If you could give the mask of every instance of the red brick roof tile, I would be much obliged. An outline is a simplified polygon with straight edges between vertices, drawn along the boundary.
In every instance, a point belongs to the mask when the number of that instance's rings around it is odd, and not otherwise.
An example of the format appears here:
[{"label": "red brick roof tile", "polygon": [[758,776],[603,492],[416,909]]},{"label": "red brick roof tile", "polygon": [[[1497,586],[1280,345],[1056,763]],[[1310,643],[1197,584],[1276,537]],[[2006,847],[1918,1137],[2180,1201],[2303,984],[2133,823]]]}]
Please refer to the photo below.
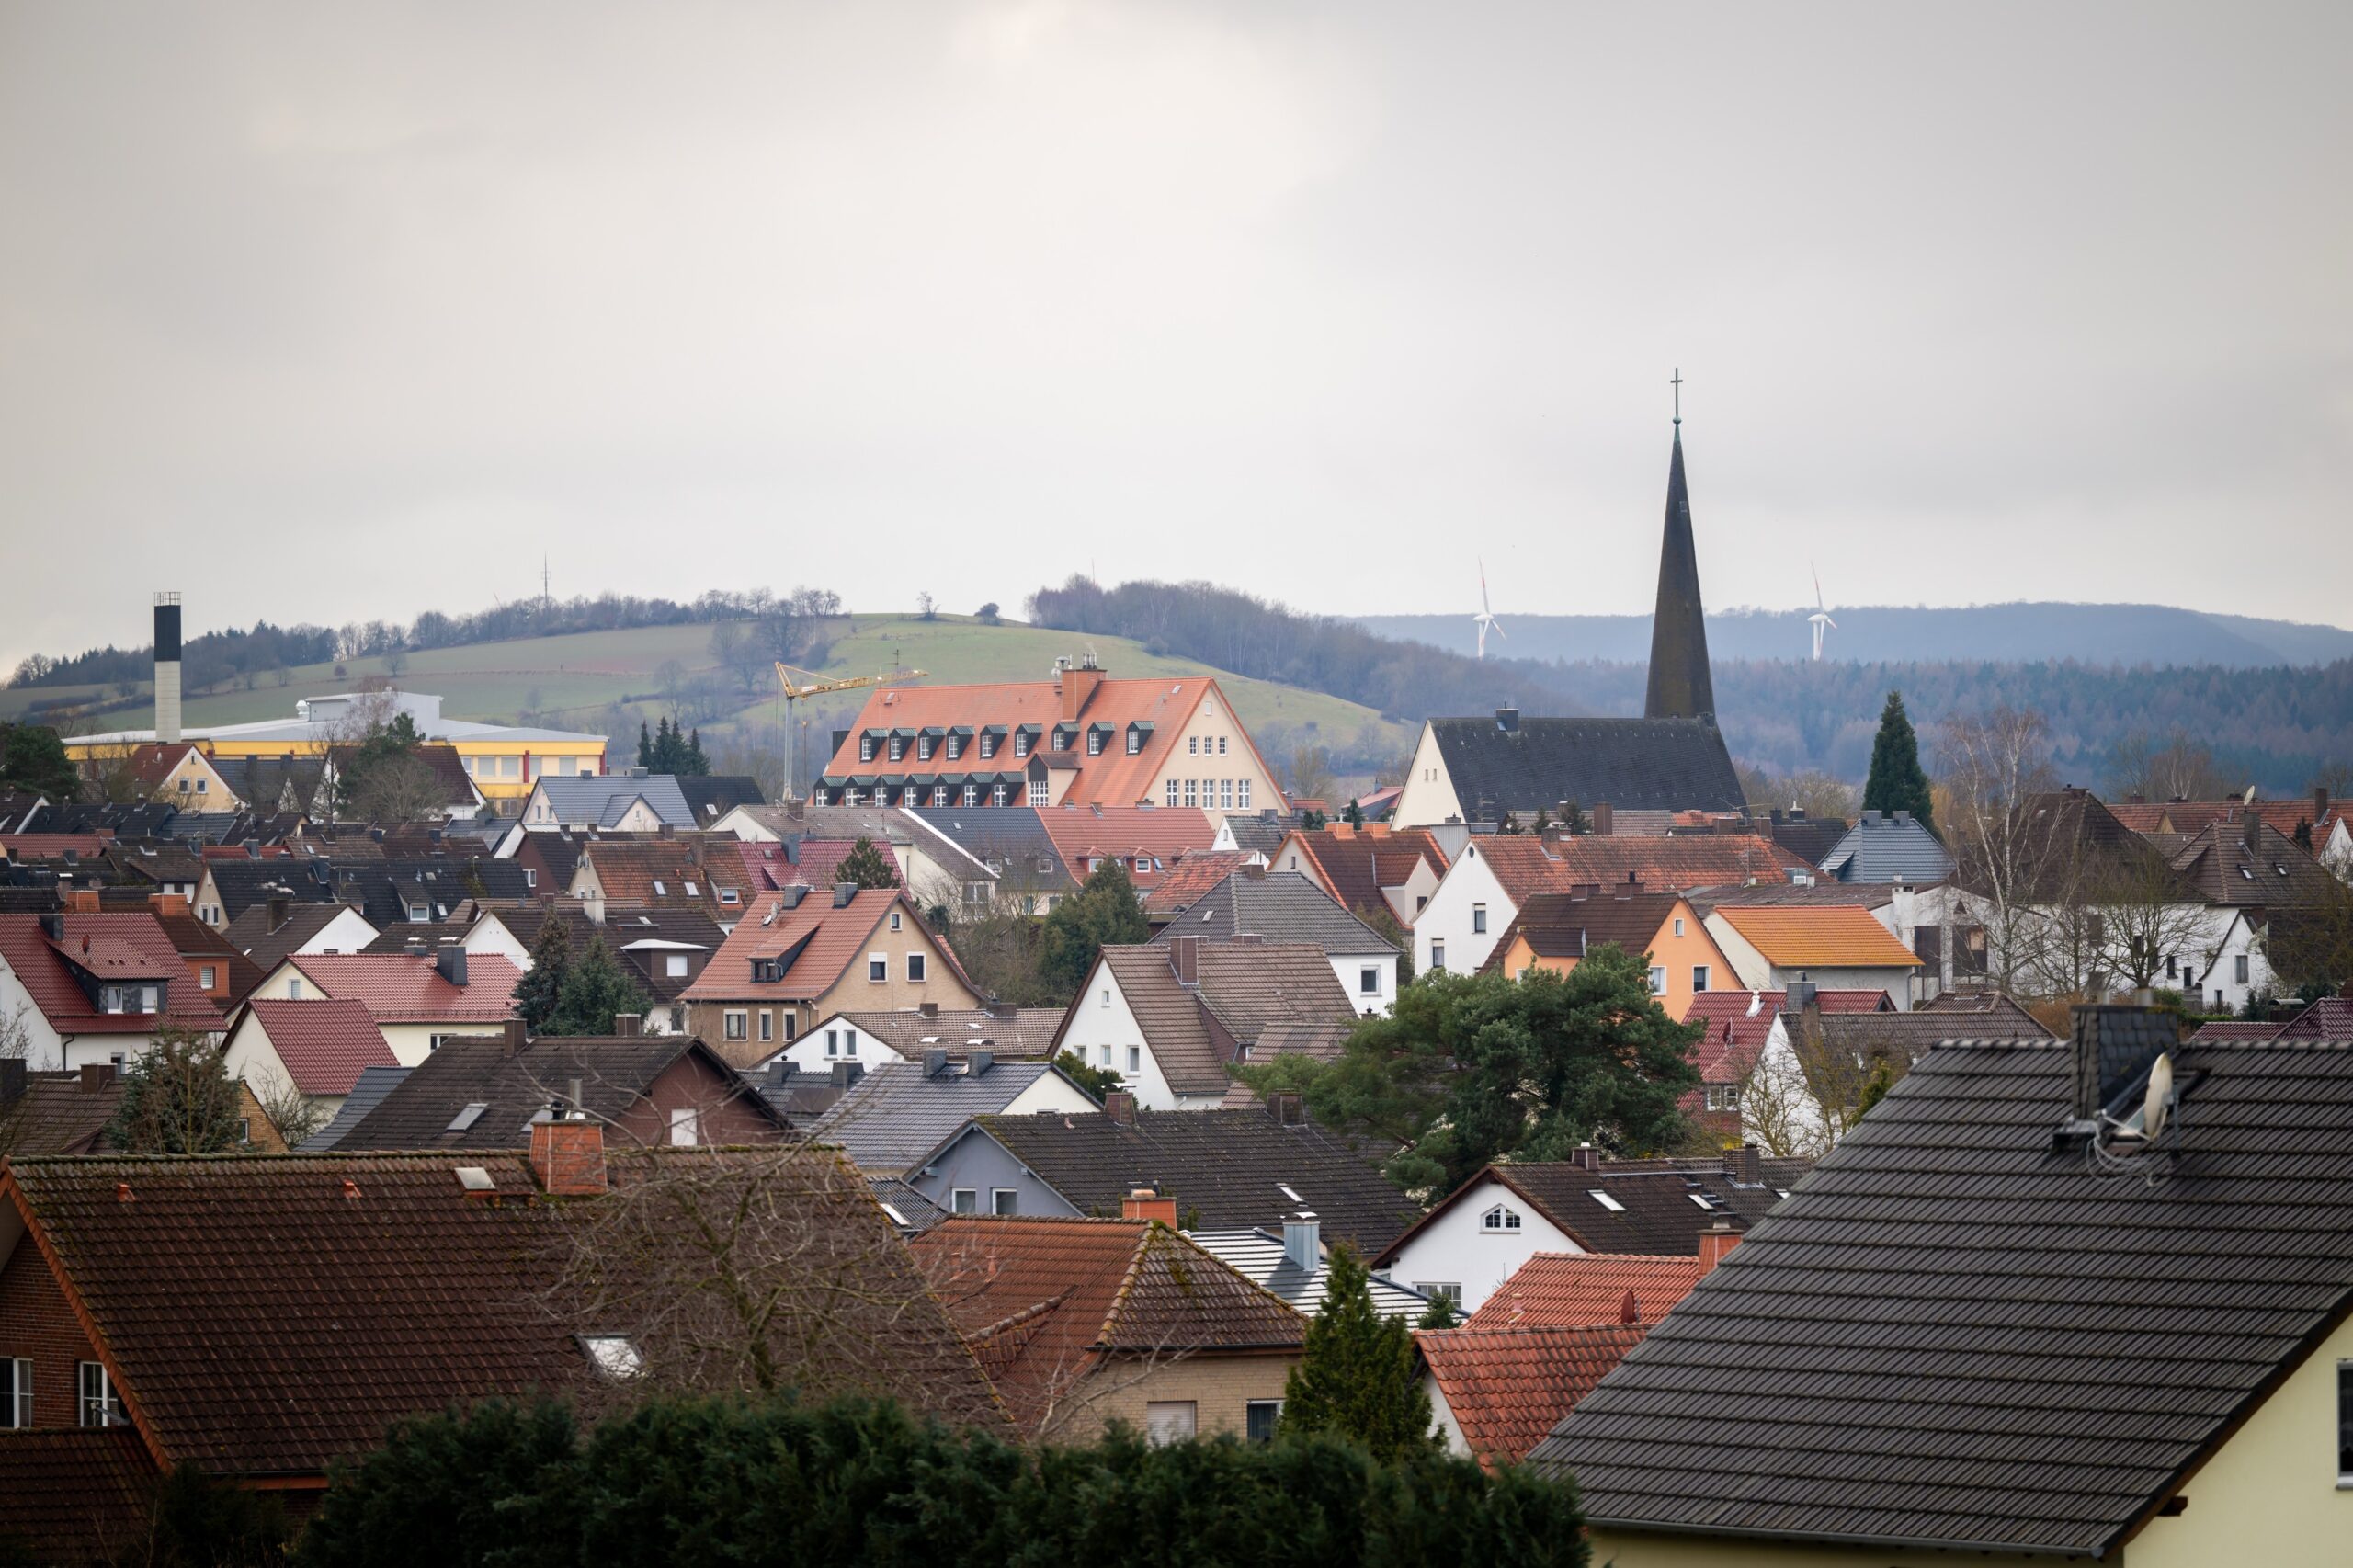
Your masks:
[{"label": "red brick roof tile", "polygon": [[1466,1327],[1418,1333],[1415,1338],[1468,1448],[1488,1468],[1523,1460],[1643,1337],[1649,1325],[1612,1324],[1599,1326]]},{"label": "red brick roof tile", "polygon": [[1620,1324],[1627,1293],[1634,1292],[1640,1323],[1654,1324],[1696,1286],[1704,1270],[1697,1256],[1539,1253],[1532,1256],[1483,1303],[1463,1326],[1478,1329],[1522,1325],[1574,1326]]},{"label": "red brick roof tile", "polygon": [[288,960],[331,998],[356,1000],[364,1006],[377,1023],[497,1022],[508,1017],[521,971],[505,956],[484,953],[469,954],[468,983],[460,988],[440,975],[433,955],[374,954],[296,954]]},{"label": "red brick roof tile", "polygon": [[[150,1033],[162,1023],[215,1031],[223,1024],[219,1009],[199,989],[153,913],[125,913],[0,915],[0,953],[51,1026],[71,1033]],[[165,981],[163,1015],[99,1013],[74,972],[93,967],[100,979]],[[63,943],[51,942],[41,927],[43,918],[62,921]]]},{"label": "red brick roof tile", "polygon": [[[1124,859],[1131,881],[1142,892],[1150,892],[1168,868],[1188,855],[1210,850],[1217,831],[1207,813],[1193,808],[1064,806],[1038,809],[1039,820],[1074,880],[1084,882],[1094,858]],[[1160,862],[1159,868],[1139,871],[1134,864],[1139,856]]]},{"label": "red brick roof tile", "polygon": [[256,999],[249,1007],[296,1088],[307,1096],[347,1096],[364,1067],[400,1065],[367,1007],[356,999],[288,1000]]}]

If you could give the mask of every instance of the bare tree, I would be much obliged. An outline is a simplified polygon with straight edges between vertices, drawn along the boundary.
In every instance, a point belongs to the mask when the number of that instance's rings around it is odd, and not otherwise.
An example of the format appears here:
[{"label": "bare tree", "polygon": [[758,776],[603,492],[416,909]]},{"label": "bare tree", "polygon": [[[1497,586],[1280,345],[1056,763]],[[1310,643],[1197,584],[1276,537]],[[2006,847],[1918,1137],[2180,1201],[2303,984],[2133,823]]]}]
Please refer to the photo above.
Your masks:
[{"label": "bare tree", "polygon": [[2211,958],[2214,937],[2225,924],[2185,886],[2153,848],[2113,860],[2091,880],[2088,903],[2099,913],[2098,976],[2134,989],[2156,985],[2168,959],[2196,959],[2201,967]]},{"label": "bare tree", "polygon": [[1945,824],[1956,862],[1954,882],[1979,900],[1985,917],[1988,967],[2005,989],[2019,989],[2029,956],[2040,944],[2041,921],[2036,912],[2051,878],[2057,836],[2024,809],[2027,801],[2052,790],[2055,781],[2050,759],[2047,723],[2040,714],[2003,708],[1985,714],[1949,718],[1938,729],[1939,781],[1950,802]]},{"label": "bare tree", "polygon": [[267,1070],[259,1081],[250,1075],[244,1083],[261,1111],[278,1131],[289,1150],[292,1150],[325,1127],[333,1119],[335,1111],[319,1099],[303,1095],[283,1071]]},{"label": "bare tree", "polygon": [[1778,1157],[1817,1157],[1827,1152],[1827,1140],[1813,1092],[1793,1057],[1760,1051],[1749,1063],[1737,1085],[1743,1139],[1752,1140],[1768,1154]]},{"label": "bare tree", "polygon": [[1337,789],[1337,781],[1331,768],[1329,748],[1314,744],[1302,744],[1291,751],[1286,783],[1288,790],[1295,801],[1306,799],[1321,800],[1329,804]]},{"label": "bare tree", "polygon": [[377,763],[358,780],[351,796],[352,808],[363,820],[381,823],[427,820],[446,815],[448,806],[447,790],[431,767],[415,756],[397,756]]},{"label": "bare tree", "polygon": [[2136,797],[2153,801],[2215,800],[2234,792],[2221,773],[2211,748],[2177,725],[2161,742],[2143,731],[2132,732],[2111,749],[2108,786],[2111,798]]}]

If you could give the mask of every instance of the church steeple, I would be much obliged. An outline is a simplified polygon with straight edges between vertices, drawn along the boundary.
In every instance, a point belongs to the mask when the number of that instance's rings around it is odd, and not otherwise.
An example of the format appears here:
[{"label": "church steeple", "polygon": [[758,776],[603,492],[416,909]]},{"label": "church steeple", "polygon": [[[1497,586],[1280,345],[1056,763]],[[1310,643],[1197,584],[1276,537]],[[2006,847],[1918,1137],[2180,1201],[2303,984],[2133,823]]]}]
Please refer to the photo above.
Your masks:
[{"label": "church steeple", "polygon": [[1702,606],[1680,436],[1679,369],[1676,374],[1677,411],[1645,704],[1646,718],[1714,718],[1714,707]]}]

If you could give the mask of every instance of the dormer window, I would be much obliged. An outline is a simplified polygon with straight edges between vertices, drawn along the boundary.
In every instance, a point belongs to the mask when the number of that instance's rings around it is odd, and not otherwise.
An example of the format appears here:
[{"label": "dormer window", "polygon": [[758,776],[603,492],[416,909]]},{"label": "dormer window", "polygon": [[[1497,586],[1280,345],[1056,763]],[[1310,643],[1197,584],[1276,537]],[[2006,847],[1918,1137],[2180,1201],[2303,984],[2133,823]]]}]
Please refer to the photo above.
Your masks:
[{"label": "dormer window", "polygon": [[1516,1233],[1521,1230],[1523,1222],[1522,1216],[1518,1210],[1499,1203],[1487,1210],[1482,1217],[1482,1231],[1488,1233]]},{"label": "dormer window", "polygon": [[992,758],[995,753],[996,738],[994,734],[984,733],[979,737],[980,757],[984,760]]},{"label": "dormer window", "polygon": [[918,738],[917,748],[917,760],[929,760],[933,755],[934,744],[932,737],[926,735]]},{"label": "dormer window", "polygon": [[958,760],[961,755],[963,744],[961,737],[950,735],[947,742],[947,759],[951,760]]},{"label": "dormer window", "polygon": [[875,756],[875,746],[874,736],[865,735],[860,737],[859,747],[859,759],[863,762],[870,762]]},{"label": "dormer window", "polygon": [[888,756],[891,761],[895,762],[904,759],[904,738],[893,735],[890,741]]},{"label": "dormer window", "polygon": [[1017,757],[1021,757],[1029,755],[1030,747],[1030,735],[1026,730],[1017,732],[1015,735],[1015,754]]},{"label": "dormer window", "polygon": [[1101,754],[1103,745],[1103,733],[1098,729],[1092,729],[1088,734],[1087,753],[1091,756]]}]

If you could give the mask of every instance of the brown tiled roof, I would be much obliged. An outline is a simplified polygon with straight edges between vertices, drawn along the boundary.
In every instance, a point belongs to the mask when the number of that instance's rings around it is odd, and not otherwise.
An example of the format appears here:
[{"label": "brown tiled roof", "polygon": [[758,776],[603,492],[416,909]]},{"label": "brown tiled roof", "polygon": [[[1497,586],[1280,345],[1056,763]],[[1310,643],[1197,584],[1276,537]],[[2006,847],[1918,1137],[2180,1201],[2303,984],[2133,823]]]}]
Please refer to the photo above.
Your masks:
[{"label": "brown tiled roof", "polygon": [[[655,1003],[668,1003],[681,998],[725,942],[725,935],[705,908],[652,908],[609,905],[603,924],[593,921],[584,904],[563,898],[550,903],[494,911],[498,922],[528,950],[535,949],[549,918],[563,921],[574,957],[582,955],[591,941],[607,948]],[[632,944],[645,941],[679,943],[702,949],[699,955],[689,955],[688,975],[672,977],[662,960],[669,949],[631,949]]]},{"label": "brown tiled roof", "polygon": [[63,1564],[95,1564],[147,1561],[158,1472],[135,1430],[120,1427],[0,1430],[0,1541],[28,1553],[17,1561]]},{"label": "brown tiled roof", "polygon": [[1030,1007],[996,1014],[975,1009],[943,1009],[930,1015],[919,1011],[846,1012],[837,1016],[910,1059],[919,1061],[928,1050],[944,1050],[951,1060],[962,1060],[971,1051],[987,1050],[1002,1060],[1051,1058],[1065,1011],[1059,1007]]},{"label": "brown tiled roof", "polygon": [[[866,950],[867,940],[892,907],[902,909],[909,924],[921,927],[922,915],[903,889],[858,890],[847,905],[835,907],[830,889],[812,890],[791,907],[789,892],[767,894],[744,915],[701,974],[682,995],[689,1002],[763,995],[791,1002],[822,996]],[[753,960],[789,959],[779,982],[757,983],[751,979]],[[933,946],[961,980],[962,972],[944,943],[934,938]]]},{"label": "brown tiled roof", "polygon": [[1471,1453],[1490,1468],[1524,1460],[1649,1331],[1646,1324],[1623,1324],[1613,1322],[1602,1325],[1562,1326],[1526,1324],[1495,1327],[1470,1326],[1415,1334],[1415,1342]]},{"label": "brown tiled roof", "polygon": [[[1706,1082],[1736,1082],[1755,1061],[1787,1001],[1784,992],[1759,993],[1744,990],[1701,993],[1694,996],[1681,1021],[1705,1023],[1708,1030],[1691,1049],[1691,1060]],[[1815,997],[1822,1012],[1835,1014],[1893,1011],[1893,1003],[1884,990],[1818,990]]]},{"label": "brown tiled roof", "polygon": [[[1751,1227],[1768,1212],[1811,1162],[1790,1160],[1763,1161],[1756,1174],[1734,1171],[1722,1162],[1635,1160],[1601,1162],[1597,1170],[1567,1161],[1496,1164],[1472,1176],[1415,1224],[1415,1233],[1461,1201],[1487,1203],[1517,1194],[1589,1253],[1698,1256],[1701,1233],[1722,1218]],[[1384,1267],[1415,1231],[1393,1240],[1374,1263]],[[1597,1190],[1608,1194],[1615,1208],[1591,1196]]]},{"label": "brown tiled roof", "polygon": [[511,1013],[513,994],[522,972],[501,954],[468,954],[468,983],[461,988],[440,975],[434,955],[381,954],[350,955],[298,954],[288,960],[330,997],[359,1001],[379,1023],[482,1023],[501,1021]]},{"label": "brown tiled roof", "polygon": [[[1812,872],[1813,868],[1800,857],[1757,834],[1708,834],[1683,836],[1627,838],[1578,835],[1562,838],[1552,847],[1555,859],[1551,886],[1536,891],[1564,891],[1576,884],[1596,884],[1605,890],[1631,883],[1650,892],[1678,891],[1727,882],[1785,881],[1788,871]],[[1479,841],[1483,852],[1498,840],[1489,838]]]},{"label": "brown tiled roof", "polygon": [[1246,851],[1199,850],[1188,853],[1159,875],[1142,900],[1147,915],[1155,921],[1166,920],[1193,903],[1237,870],[1253,862],[1257,858]]},{"label": "brown tiled roof", "polygon": [[2333,1041],[2353,1041],[2353,998],[2339,995],[2321,998],[2307,1006],[2279,1028],[2275,1038],[2285,1040],[2327,1040]]},{"label": "brown tiled roof", "polygon": [[1393,829],[1376,824],[1360,829],[1343,823],[1317,830],[1294,830],[1284,842],[1286,847],[1295,845],[1316,868],[1322,880],[1343,905],[1352,910],[1383,908],[1383,890],[1404,884],[1416,859],[1426,860],[1436,876],[1444,876],[1449,859],[1434,835],[1424,828]]},{"label": "brown tiled roof", "polygon": [[[0,915],[0,955],[51,1028],[73,1034],[150,1033],[161,1023],[217,1031],[223,1024],[218,1007],[199,989],[153,915],[142,913]],[[75,976],[78,969],[100,981],[165,981],[163,1015],[101,1013]],[[44,933],[43,920],[62,921],[63,941],[53,941]]]},{"label": "brown tiled roof", "polygon": [[15,1101],[0,1101],[0,1155],[17,1157],[89,1153],[106,1146],[105,1132],[120,1105],[123,1085],[111,1067],[96,1066],[87,1074],[79,1071],[27,1073],[25,1093]]},{"label": "brown tiled roof", "polygon": [[347,1094],[363,1068],[399,1065],[372,1016],[358,1001],[347,999],[290,1000],[256,999],[249,1005],[251,1016],[257,1020],[295,1087],[306,1096],[340,1096]]},{"label": "brown tiled roof", "polygon": [[1235,1045],[1256,1045],[1264,1032],[1278,1023],[1318,1025],[1344,1028],[1353,1024],[1354,1009],[1322,948],[1305,944],[1259,943],[1199,943],[1199,983],[1188,988],[1176,980],[1171,949],[1165,945],[1106,947],[1099,956],[1115,978],[1171,1089],[1185,1095],[1222,1094],[1231,1080],[1232,1052],[1219,1038],[1220,1030]]},{"label": "brown tiled roof", "polygon": [[1024,1432],[1036,1432],[1073,1399],[1075,1381],[1120,1354],[1167,1358],[1230,1351],[1294,1351],[1302,1346],[1306,1321],[1293,1308],[1163,1225],[1143,1221],[952,1216],[916,1237],[910,1246],[928,1281],[967,1338]]},{"label": "brown tiled roof", "polygon": [[[683,840],[641,839],[626,842],[600,840],[587,844],[581,859],[591,868],[608,903],[652,907],[716,907],[716,893],[710,873],[704,869],[699,846]],[[718,870],[734,886],[742,862],[732,852]]]},{"label": "brown tiled roof", "polygon": [[332,903],[292,903],[285,909],[283,921],[272,927],[268,904],[256,903],[231,920],[224,932],[228,940],[249,957],[266,976],[347,909],[349,905]]},{"label": "brown tiled roof", "polygon": [[1524,1325],[1569,1326],[1620,1324],[1623,1319],[1625,1300],[1630,1291],[1635,1298],[1636,1322],[1655,1323],[1697,1285],[1704,1271],[1699,1256],[1537,1253],[1533,1255],[1467,1319],[1464,1327],[1487,1328]]},{"label": "brown tiled roof", "polygon": [[2205,903],[2221,906],[2290,909],[2325,905],[2343,896],[2342,885],[2313,855],[2268,824],[2256,824],[2256,843],[2251,846],[2245,840],[2245,824],[2215,822],[2200,831],[2170,858],[2172,867]]},{"label": "brown tiled roof", "polygon": [[29,834],[0,835],[0,858],[16,862],[59,860],[69,851],[83,858],[95,858],[113,844],[113,835],[101,833],[33,833]]},{"label": "brown tiled roof", "polygon": [[[13,1162],[0,1176],[0,1197],[25,1215],[112,1372],[132,1421],[156,1461],[242,1477],[316,1477],[335,1459],[375,1447],[391,1419],[488,1395],[563,1389],[586,1373],[569,1324],[549,1309],[579,1229],[605,1212],[604,1199],[546,1199],[521,1153],[279,1154],[267,1157],[42,1159]],[[674,1178],[753,1183],[806,1222],[809,1299],[836,1294],[840,1307],[795,1312],[777,1344],[794,1381],[813,1394],[867,1388],[903,1392],[948,1420],[994,1420],[995,1401],[861,1180],[834,1157],[664,1149],[612,1155],[607,1163],[617,1189],[656,1169]],[[487,1171],[502,1200],[466,1199],[454,1171],[461,1164]],[[254,1240],[263,1237],[295,1267],[255,1267]],[[647,1361],[680,1361],[681,1346],[645,1343]]]},{"label": "brown tiled roof", "polygon": [[1520,903],[1515,915],[1496,940],[1488,963],[1498,968],[1518,937],[1526,936],[1533,951],[1540,957],[1581,959],[1589,949],[1608,942],[1638,958],[1648,952],[1659,932],[1683,901],[1678,894],[1611,892],[1606,891],[1593,894],[1538,893]]}]

